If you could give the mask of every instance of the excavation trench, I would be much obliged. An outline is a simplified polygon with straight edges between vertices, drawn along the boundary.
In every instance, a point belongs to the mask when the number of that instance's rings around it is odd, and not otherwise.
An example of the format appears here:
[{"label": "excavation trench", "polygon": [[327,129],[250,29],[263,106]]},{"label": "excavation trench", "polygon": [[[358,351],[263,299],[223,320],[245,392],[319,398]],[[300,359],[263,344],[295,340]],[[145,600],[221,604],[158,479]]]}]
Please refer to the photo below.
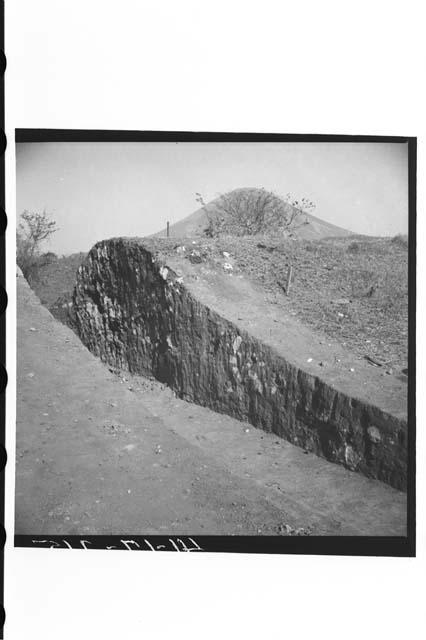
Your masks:
[{"label": "excavation trench", "polygon": [[371,404],[337,390],[324,381],[288,361],[271,347],[243,330],[197,299],[177,274],[141,240],[116,239],[98,243],[90,252],[84,264],[79,268],[72,303],[74,328],[88,349],[109,365],[136,374],[151,375],[170,386],[179,397],[244,421],[279,436],[324,458],[383,481],[398,489],[406,490],[407,440],[406,421]]}]

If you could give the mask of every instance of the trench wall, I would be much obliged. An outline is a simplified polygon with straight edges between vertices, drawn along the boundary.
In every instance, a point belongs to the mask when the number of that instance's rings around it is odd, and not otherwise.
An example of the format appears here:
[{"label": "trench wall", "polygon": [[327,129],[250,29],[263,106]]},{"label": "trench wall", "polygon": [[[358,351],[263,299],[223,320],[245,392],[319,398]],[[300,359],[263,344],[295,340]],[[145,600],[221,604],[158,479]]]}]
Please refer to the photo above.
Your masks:
[{"label": "trench wall", "polygon": [[407,450],[406,445],[407,426],[405,422],[371,405],[337,391],[317,377],[307,373],[293,365],[266,345],[198,301],[175,273],[151,253],[140,241],[119,239],[98,243],[90,252],[85,262],[79,269],[73,297],[73,325],[83,343],[96,355],[110,365],[138,374],[151,375],[173,388],[179,397],[248,422],[347,468],[384,481],[398,489],[406,489]]}]

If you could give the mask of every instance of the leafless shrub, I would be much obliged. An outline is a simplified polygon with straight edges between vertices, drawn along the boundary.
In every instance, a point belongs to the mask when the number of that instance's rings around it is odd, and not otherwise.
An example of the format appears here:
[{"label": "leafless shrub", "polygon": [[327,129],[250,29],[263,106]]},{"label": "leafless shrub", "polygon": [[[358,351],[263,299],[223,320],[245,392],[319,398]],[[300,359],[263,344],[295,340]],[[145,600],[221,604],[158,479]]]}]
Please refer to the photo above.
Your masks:
[{"label": "leafless shrub", "polygon": [[201,194],[196,193],[196,199],[206,210],[208,221],[206,235],[210,237],[216,237],[224,235],[245,236],[277,232],[283,235],[290,236],[300,227],[308,223],[306,212],[315,207],[314,203],[305,198],[298,200],[292,198],[289,193],[284,200],[274,193],[263,188],[259,189],[239,189],[220,195],[214,206],[206,205]]},{"label": "leafless shrub", "polygon": [[17,231],[16,258],[18,266],[20,267],[25,278],[30,282],[38,279],[38,273],[40,268],[53,261],[57,257],[51,251],[44,254],[39,253],[41,246],[51,235],[57,231],[56,222],[50,219],[44,210],[43,213],[24,211],[21,216],[21,221],[18,226]]}]

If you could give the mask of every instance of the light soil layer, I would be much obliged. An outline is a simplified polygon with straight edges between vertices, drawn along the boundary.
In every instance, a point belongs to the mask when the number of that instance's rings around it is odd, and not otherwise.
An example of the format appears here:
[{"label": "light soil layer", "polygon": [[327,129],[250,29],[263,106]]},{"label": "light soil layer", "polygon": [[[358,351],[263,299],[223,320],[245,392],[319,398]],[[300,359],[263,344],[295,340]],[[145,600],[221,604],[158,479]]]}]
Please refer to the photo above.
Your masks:
[{"label": "light soil layer", "polygon": [[84,347],[72,331],[54,319],[40,303],[23,278],[18,277],[18,337],[16,511],[15,534],[173,534],[272,535],[276,534],[406,536],[406,498],[404,493],[309,454],[281,439],[226,416],[176,398],[171,390],[157,382],[140,377],[114,375]]},{"label": "light soil layer", "polygon": [[[371,477],[380,479],[401,490],[406,489],[407,463],[406,383],[389,376],[384,377],[365,362],[354,360],[354,356],[337,344],[321,344],[320,337],[267,302],[267,298],[247,279],[204,264],[191,264],[189,260],[157,253],[162,244],[159,240],[117,239],[99,243],[93,248],[84,264],[79,268],[73,302],[73,312],[76,329],[84,344],[104,361],[137,374],[149,374],[172,387],[180,397],[251,423],[321,456]],[[319,367],[323,361],[328,361],[328,367]]]}]

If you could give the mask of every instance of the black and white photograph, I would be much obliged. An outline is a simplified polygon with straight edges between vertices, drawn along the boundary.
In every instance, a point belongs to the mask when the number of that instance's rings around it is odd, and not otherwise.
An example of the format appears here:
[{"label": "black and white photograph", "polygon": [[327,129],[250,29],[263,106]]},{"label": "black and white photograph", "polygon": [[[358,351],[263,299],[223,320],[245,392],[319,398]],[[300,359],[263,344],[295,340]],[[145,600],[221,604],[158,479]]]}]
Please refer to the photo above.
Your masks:
[{"label": "black and white photograph", "polygon": [[425,475],[426,273],[424,20],[419,1],[289,2],[106,0],[16,0],[4,3],[4,40],[0,23],[0,91],[4,88],[4,110],[0,110],[0,392],[0,547],[0,636],[8,639],[209,640],[418,638],[425,627]]},{"label": "black and white photograph", "polygon": [[410,328],[409,299],[410,212],[410,139],[402,138],[370,140],[304,137],[184,136],[180,134],[97,137],[92,133],[47,135],[16,131],[16,221],[17,377],[15,535],[45,541],[50,537],[131,536],[136,547],[161,537],[203,549],[203,536],[245,537],[262,545],[263,551],[296,537],[307,551],[311,540],[321,538],[408,538],[411,446],[408,396],[414,364],[408,349]]}]

